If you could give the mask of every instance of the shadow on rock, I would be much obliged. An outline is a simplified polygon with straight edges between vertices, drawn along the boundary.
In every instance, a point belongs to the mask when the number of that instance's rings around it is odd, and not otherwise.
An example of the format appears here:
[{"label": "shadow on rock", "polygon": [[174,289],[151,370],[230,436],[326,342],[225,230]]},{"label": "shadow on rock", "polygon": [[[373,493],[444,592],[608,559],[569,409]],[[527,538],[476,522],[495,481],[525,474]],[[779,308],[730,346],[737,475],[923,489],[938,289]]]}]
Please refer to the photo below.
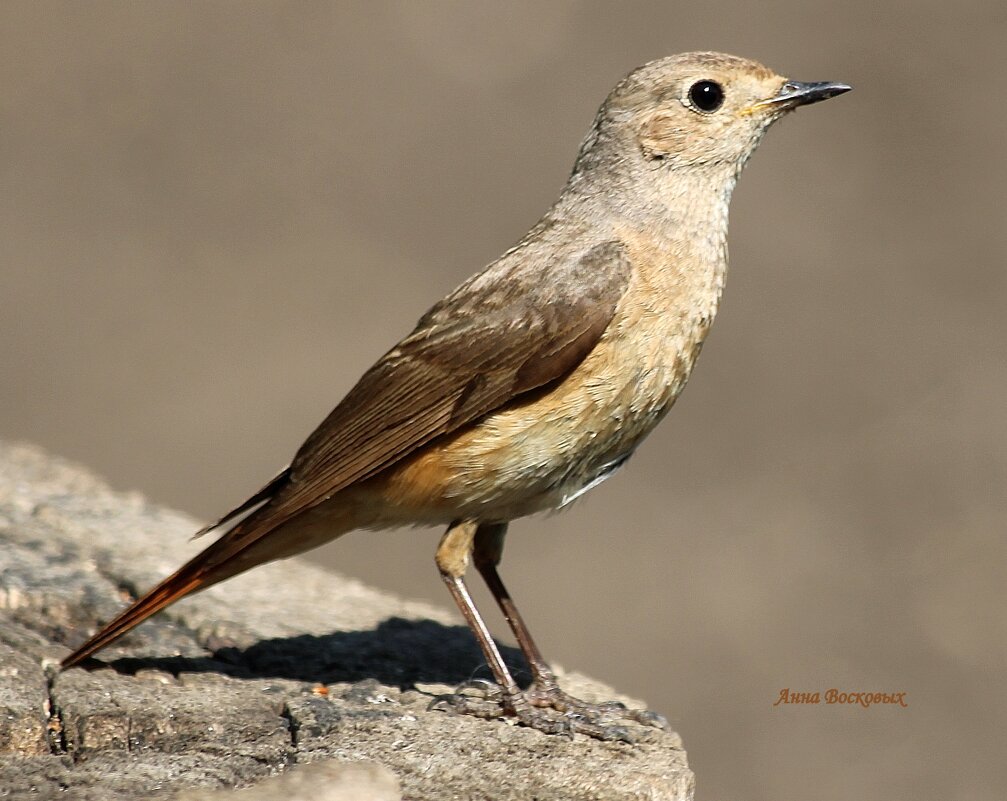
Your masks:
[{"label": "shadow on rock", "polygon": [[[383,684],[406,689],[417,683],[437,683],[455,685],[473,678],[492,678],[469,629],[462,626],[447,626],[433,621],[389,618],[370,631],[334,632],[323,636],[307,635],[264,640],[246,649],[223,647],[207,657],[125,658],[108,663],[118,672],[131,674],[144,669],[160,669],[176,675],[187,672],[216,672],[240,678],[278,678],[324,684],[375,679]],[[518,682],[523,684],[530,676],[517,648],[500,646],[504,658]]]}]

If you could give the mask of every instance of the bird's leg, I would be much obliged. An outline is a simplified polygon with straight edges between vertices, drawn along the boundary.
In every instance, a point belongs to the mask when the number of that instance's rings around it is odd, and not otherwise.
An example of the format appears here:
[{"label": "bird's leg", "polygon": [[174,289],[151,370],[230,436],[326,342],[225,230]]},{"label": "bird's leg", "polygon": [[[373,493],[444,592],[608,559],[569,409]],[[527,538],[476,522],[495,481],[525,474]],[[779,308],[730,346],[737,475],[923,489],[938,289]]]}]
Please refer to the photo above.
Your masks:
[{"label": "bird's leg", "polygon": [[557,680],[538,648],[496,569],[501,559],[507,524],[483,524],[477,528],[473,545],[473,560],[511,629],[527,662],[533,678],[532,690],[534,695],[543,696],[559,690]]},{"label": "bird's leg", "polygon": [[442,578],[469,626],[476,638],[504,698],[504,706],[520,704],[521,692],[509,671],[486,625],[472,600],[464,581],[464,576],[469,564],[473,541],[478,525],[471,521],[460,521],[451,525],[444,534],[438,547],[435,559]]},{"label": "bird's leg", "polygon": [[524,693],[525,698],[532,706],[552,708],[560,712],[578,717],[602,730],[615,728],[602,725],[617,720],[631,720],[644,725],[665,728],[668,722],[659,714],[646,710],[632,710],[617,702],[591,704],[569,695],[560,689],[556,676],[545,660],[533,639],[521,615],[498,573],[497,566],[501,559],[507,525],[503,524],[482,524],[476,530],[473,543],[473,560],[508,623],[529,666],[532,676],[532,684]]},{"label": "bird's leg", "polygon": [[621,730],[609,732],[592,723],[553,716],[531,704],[511,676],[491,635],[474,604],[464,582],[464,575],[468,566],[478,525],[472,521],[461,521],[451,525],[443,537],[437,550],[436,561],[442,577],[459,608],[476,637],[500,690],[501,698],[499,705],[458,693],[435,700],[431,708],[444,708],[481,717],[498,717],[501,712],[516,717],[522,724],[548,734],[581,732],[606,739],[628,739]]}]

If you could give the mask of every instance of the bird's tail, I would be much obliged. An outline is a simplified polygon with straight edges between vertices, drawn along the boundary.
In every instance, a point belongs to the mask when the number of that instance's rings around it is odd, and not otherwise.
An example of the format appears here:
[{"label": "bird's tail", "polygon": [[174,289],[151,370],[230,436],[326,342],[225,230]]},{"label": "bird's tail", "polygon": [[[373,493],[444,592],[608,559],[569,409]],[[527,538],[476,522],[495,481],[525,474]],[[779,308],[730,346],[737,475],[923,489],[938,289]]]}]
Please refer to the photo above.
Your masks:
[{"label": "bird's tail", "polygon": [[211,553],[220,542],[214,543],[134,602],[61,662],[61,667],[70,668],[121,637],[148,618],[176,601],[197,591],[208,587],[234,575],[253,565],[247,564],[235,569],[235,559],[216,564],[212,563]]},{"label": "bird's tail", "polygon": [[290,469],[286,468],[245,502],[214,523],[200,530],[194,537],[199,537],[213,529],[231,523],[250,510],[256,509],[178,570],[134,602],[87,641],[61,662],[63,669],[75,665],[116,640],[157,612],[186,596],[231,577],[265,560],[258,560],[235,558],[262,533],[268,533],[270,526],[263,527],[259,524],[271,499],[281,492],[289,480]]},{"label": "bird's tail", "polygon": [[220,520],[216,525],[229,523],[258,504],[254,510],[179,569],[133,603],[61,662],[63,669],[75,665],[115,641],[154,614],[184,597],[207,588],[263,563],[292,556],[318,546],[372,520],[361,516],[356,505],[348,503],[319,516],[301,513],[290,515],[276,509],[277,499],[281,498],[288,474],[286,470],[253,497]]}]

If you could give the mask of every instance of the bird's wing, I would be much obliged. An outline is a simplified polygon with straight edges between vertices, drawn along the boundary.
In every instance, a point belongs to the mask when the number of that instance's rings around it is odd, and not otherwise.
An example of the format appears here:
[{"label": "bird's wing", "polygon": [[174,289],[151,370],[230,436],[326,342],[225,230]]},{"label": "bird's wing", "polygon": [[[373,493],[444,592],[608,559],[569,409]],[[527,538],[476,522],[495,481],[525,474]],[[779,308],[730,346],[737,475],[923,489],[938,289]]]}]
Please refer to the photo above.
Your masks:
[{"label": "bird's wing", "polygon": [[290,466],[289,479],[257,514],[253,525],[222,550],[216,559],[226,559],[263,535],[350,485],[376,475],[436,438],[467,426],[525,393],[564,377],[591,351],[607,327],[629,281],[629,260],[621,243],[612,240],[596,246],[561,265],[555,263],[542,270],[531,285],[527,272],[520,276],[480,274],[424,315],[414,332],[379,360],[360,380],[301,447]]},{"label": "bird's wing", "polygon": [[437,437],[462,428],[527,392],[563,378],[590,352],[608,326],[629,281],[629,263],[621,244],[613,242],[598,245],[567,264],[551,264],[532,279],[532,265],[519,266],[520,274],[502,264],[475,277],[423,316],[415,331],[371,368],[300,449],[290,467],[218,523],[226,523],[261,503],[250,515],[122,612],[62,662],[68,668],[114,641],[151,615],[180,598],[253,566],[235,558],[275,529],[349,485],[379,473]]}]

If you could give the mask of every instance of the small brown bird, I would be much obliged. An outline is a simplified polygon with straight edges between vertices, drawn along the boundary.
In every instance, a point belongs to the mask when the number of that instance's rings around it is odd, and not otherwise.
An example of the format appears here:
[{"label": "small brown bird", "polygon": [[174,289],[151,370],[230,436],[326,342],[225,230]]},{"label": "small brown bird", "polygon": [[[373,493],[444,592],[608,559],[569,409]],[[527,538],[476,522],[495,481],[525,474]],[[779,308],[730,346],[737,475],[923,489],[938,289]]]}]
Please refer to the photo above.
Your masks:
[{"label": "small brown bird", "polygon": [[[566,505],[614,473],[662,418],[685,385],[716,313],[726,274],[728,205],[740,171],[771,124],[792,109],[849,91],[842,83],[789,81],[756,62],[718,53],[689,53],[651,62],[622,79],[604,102],[577,156],[571,177],[556,203],[519,243],[430,309],[412,332],[372,367],[297,452],[291,465],[250,498],[200,533],[233,524],[218,540],[134,603],[62,662],[74,666],[170,603],[260,564],[306,551],[354,529],[376,529],[411,524],[447,524],[435,564],[478,640],[499,688],[493,709],[545,732],[581,732],[601,738],[625,737],[618,719],[661,725],[660,716],[615,705],[591,705],[566,695],[537,648],[497,572],[509,521]],[[471,560],[483,576],[527,659],[533,683],[523,692],[512,678],[462,579]],[[486,701],[459,694],[447,700],[457,710],[487,715]]]}]

